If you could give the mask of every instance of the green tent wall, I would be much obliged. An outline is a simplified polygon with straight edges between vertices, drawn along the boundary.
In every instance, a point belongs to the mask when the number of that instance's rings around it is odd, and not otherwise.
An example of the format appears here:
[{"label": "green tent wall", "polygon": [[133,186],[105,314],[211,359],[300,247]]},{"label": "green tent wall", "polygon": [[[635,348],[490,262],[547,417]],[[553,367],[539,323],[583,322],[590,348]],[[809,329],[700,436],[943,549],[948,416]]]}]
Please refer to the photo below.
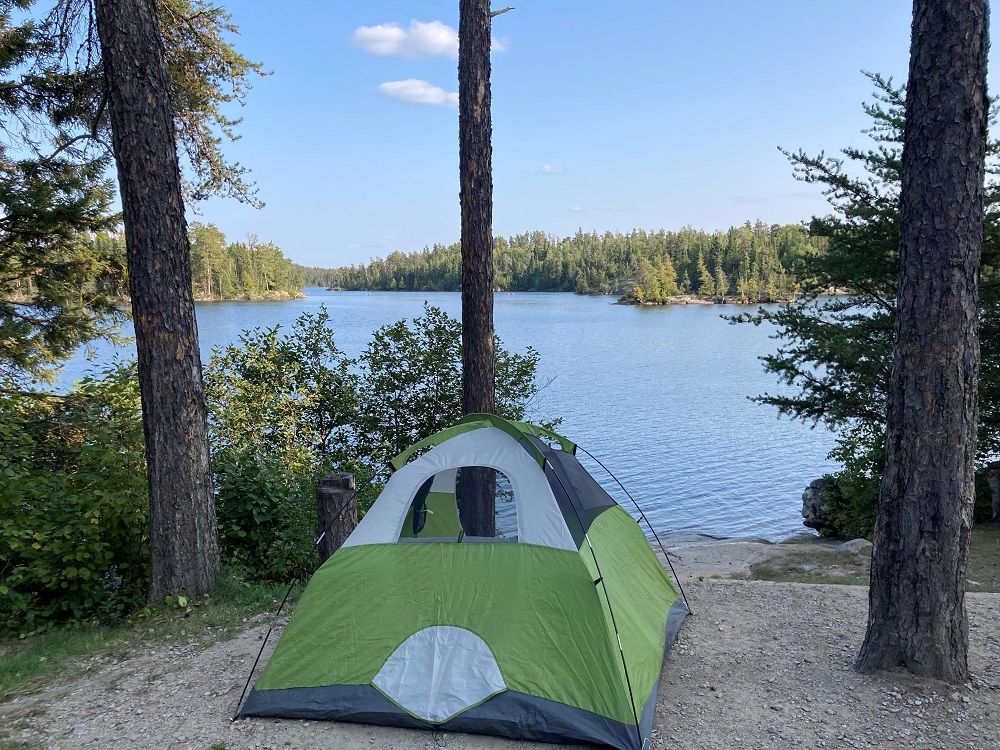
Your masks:
[{"label": "green tent wall", "polygon": [[[687,611],[637,523],[607,495],[576,458],[572,442],[535,426],[476,415],[423,442],[428,452],[405,463],[416,452],[404,454],[383,492],[343,547],[314,574],[275,650],[241,710],[240,715],[337,720],[490,734],[554,742],[589,742],[626,750],[642,750],[649,742],[661,666]],[[461,519],[447,517],[447,484],[463,466],[489,466],[503,473],[516,510],[517,529],[502,540],[452,536]],[[448,538],[413,533],[414,514],[424,509],[433,483],[433,508],[429,530],[448,528]]]}]

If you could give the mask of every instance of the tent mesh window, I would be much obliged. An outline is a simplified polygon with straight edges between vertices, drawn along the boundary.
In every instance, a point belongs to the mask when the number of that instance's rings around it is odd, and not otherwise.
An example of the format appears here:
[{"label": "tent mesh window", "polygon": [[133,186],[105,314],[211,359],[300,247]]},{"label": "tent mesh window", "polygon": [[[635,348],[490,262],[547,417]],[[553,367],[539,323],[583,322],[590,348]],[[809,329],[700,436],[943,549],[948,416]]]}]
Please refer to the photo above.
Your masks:
[{"label": "tent mesh window", "polygon": [[507,541],[516,541],[518,528],[516,504],[512,486],[506,474],[487,467],[464,467],[458,470],[456,480],[456,494],[459,519],[466,537],[476,541],[502,540]]},{"label": "tent mesh window", "polygon": [[424,482],[415,495],[403,523],[399,541],[460,542],[517,541],[518,519],[513,489],[509,478],[503,473],[489,467],[464,467],[440,472]]},{"label": "tent mesh window", "polygon": [[517,514],[513,488],[508,477],[503,473],[489,467],[464,467],[440,472],[424,482],[415,495],[405,518],[399,537],[400,541],[457,542],[517,541]]}]

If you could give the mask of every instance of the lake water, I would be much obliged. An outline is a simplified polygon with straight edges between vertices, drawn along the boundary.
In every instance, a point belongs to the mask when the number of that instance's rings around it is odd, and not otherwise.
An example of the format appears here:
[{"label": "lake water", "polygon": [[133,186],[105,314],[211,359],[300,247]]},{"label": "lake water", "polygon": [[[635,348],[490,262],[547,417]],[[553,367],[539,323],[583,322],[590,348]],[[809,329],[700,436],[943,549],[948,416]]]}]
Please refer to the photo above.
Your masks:
[{"label": "lake water", "polygon": [[[530,345],[540,352],[539,381],[545,386],[529,406],[529,418],[563,417],[561,432],[600,459],[627,487],[660,533],[698,532],[722,536],[752,536],[776,540],[806,532],[801,522],[801,493],[811,480],[836,467],[826,457],[834,442],[831,432],[777,417],[775,409],[750,402],[748,396],[782,391],[782,386],[764,372],[758,357],[775,350],[772,327],[728,324],[720,315],[738,313],[745,308],[700,305],[656,307],[619,306],[610,297],[586,297],[563,293],[521,293],[496,295],[495,326],[507,349],[520,352]],[[243,329],[289,324],[301,314],[326,305],[339,347],[351,356],[360,353],[377,327],[421,314],[425,300],[460,318],[459,293],[362,293],[308,289],[306,299],[283,302],[223,302],[198,304],[197,313],[203,357],[207,360],[212,348],[233,343]],[[110,347],[98,347],[98,360],[88,363],[82,355],[67,365],[63,382],[70,382],[113,356]],[[597,467],[593,473],[626,508],[631,504]]]}]

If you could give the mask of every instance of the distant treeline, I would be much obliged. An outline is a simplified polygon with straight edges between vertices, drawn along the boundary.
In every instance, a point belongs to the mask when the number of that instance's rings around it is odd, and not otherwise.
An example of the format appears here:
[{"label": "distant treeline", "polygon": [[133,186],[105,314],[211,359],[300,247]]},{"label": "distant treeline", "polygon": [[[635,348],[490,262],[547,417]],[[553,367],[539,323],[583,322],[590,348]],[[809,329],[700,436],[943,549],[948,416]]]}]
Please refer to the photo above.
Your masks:
[{"label": "distant treeline", "polygon": [[[246,242],[227,243],[225,235],[214,225],[195,222],[190,227],[191,260],[194,296],[197,300],[274,299],[301,296],[302,279],[291,262],[274,243],[261,243],[256,236],[250,235]],[[120,233],[101,232],[79,237],[79,251],[94,267],[92,278],[76,291],[81,294],[99,290],[113,299],[126,299],[129,293],[125,240]],[[13,299],[30,299],[37,292],[31,275],[12,283]]]},{"label": "distant treeline", "polygon": [[[822,252],[826,240],[809,237],[804,227],[796,225],[769,225],[759,222],[710,233],[686,227],[677,232],[634,230],[627,234],[579,232],[562,239],[538,231],[494,240],[495,287],[502,291],[574,291],[580,293],[620,294],[641,301],[659,301],[676,294],[691,294],[750,302],[786,299],[796,292],[796,279],[804,258]],[[365,265],[328,269],[297,267],[304,284],[350,290],[459,291],[461,276],[461,248],[457,242],[449,246],[437,245],[408,255],[398,251]]]},{"label": "distant treeline", "polygon": [[293,264],[275,244],[261,241],[254,235],[249,235],[246,242],[228,243],[224,234],[214,225],[195,222],[190,227],[191,256],[193,285],[196,299],[262,299],[300,296],[302,287],[302,281]]}]

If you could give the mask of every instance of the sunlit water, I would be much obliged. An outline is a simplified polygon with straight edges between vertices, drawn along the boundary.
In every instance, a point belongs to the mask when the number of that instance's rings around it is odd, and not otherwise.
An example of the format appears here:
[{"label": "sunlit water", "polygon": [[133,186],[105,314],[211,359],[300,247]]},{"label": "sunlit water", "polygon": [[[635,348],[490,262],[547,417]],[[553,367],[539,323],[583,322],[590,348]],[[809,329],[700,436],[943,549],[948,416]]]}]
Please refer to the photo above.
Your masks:
[{"label": "sunlit water", "polygon": [[[783,390],[773,377],[764,373],[758,358],[775,349],[772,327],[730,324],[719,315],[740,312],[742,308],[723,306],[632,307],[615,305],[612,298],[540,293],[497,294],[495,326],[508,349],[521,352],[530,345],[540,352],[539,381],[544,387],[529,406],[529,418],[563,417],[560,431],[599,458],[623,482],[659,532],[693,531],[723,536],[755,536],[774,540],[805,532],[800,514],[802,491],[810,481],[835,467],[826,457],[834,442],[829,432],[776,416],[776,410],[749,402],[748,396]],[[310,288],[305,299],[286,302],[231,302],[199,304],[197,313],[203,356],[207,360],[212,348],[234,343],[243,329],[289,324],[301,314],[327,307],[338,346],[352,357],[362,351],[377,327],[422,314],[424,300],[459,318],[461,297],[456,293],[387,293],[331,292]],[[97,361],[88,363],[82,355],[65,367],[64,382],[70,382],[111,359],[112,349],[99,346]],[[596,466],[593,472],[624,505],[630,502]]]}]

